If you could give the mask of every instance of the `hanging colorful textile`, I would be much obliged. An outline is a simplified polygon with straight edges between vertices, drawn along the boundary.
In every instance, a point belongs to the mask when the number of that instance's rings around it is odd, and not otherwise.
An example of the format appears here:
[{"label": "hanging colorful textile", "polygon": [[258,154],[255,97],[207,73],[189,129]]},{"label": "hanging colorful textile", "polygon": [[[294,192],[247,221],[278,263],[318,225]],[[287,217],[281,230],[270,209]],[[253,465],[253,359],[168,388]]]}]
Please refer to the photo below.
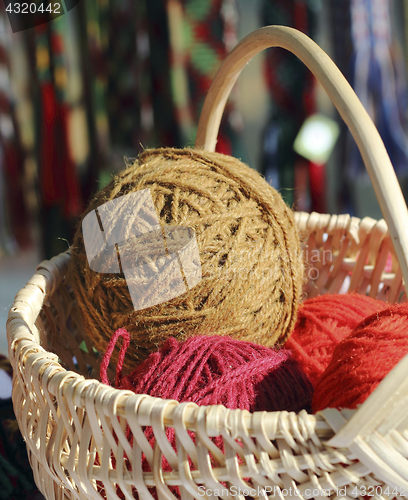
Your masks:
[{"label": "hanging colorful textile", "polygon": [[38,165],[36,160],[35,143],[34,96],[33,88],[35,87],[31,74],[29,59],[28,47],[26,32],[12,34],[13,42],[10,48],[9,54],[10,82],[15,97],[13,109],[23,156],[23,188],[24,202],[26,206],[29,217],[30,232],[37,247],[39,242],[39,207],[40,199],[38,189]]},{"label": "hanging colorful textile", "polygon": [[[109,24],[104,26],[100,25],[100,33],[102,45],[107,57],[108,73],[107,77],[108,89],[108,104],[109,126],[111,140],[114,147],[119,147],[124,150],[129,149],[137,150],[139,146],[137,132],[139,128],[139,106],[137,88],[136,62],[137,58],[135,49],[136,41],[136,3],[132,0],[122,0],[118,2],[110,2],[109,17]],[[109,44],[103,43],[102,37],[109,37]]]},{"label": "hanging colorful textile", "polygon": [[63,43],[64,15],[49,23],[36,28],[36,54],[37,72],[40,85],[41,107],[41,127],[39,140],[40,146],[40,183],[42,199],[43,239],[43,246],[44,254],[48,257],[67,249],[67,244],[65,240],[71,241],[71,232],[76,218],[82,211],[82,199],[76,169],[69,146],[68,133],[68,120],[69,106],[66,100],[67,78],[64,56],[64,47]]},{"label": "hanging colorful textile", "polygon": [[[329,0],[329,16],[331,40],[333,49],[333,60],[350,83],[351,81],[351,59],[353,48],[351,33],[351,13],[350,0]],[[336,206],[334,213],[352,213],[353,211],[350,193],[347,184],[346,168],[347,160],[347,143],[349,135],[348,128],[342,119],[338,119],[338,124],[340,128],[340,133],[337,145],[337,150],[338,166],[332,174],[335,178],[334,203]]]},{"label": "hanging colorful textile", "polygon": [[[236,31],[238,18],[236,0],[170,0],[167,5],[168,13],[171,49],[171,68],[172,92],[176,110],[176,119],[181,132],[181,146],[194,143],[195,134],[202,105],[216,71],[226,56],[230,52],[237,42]],[[242,127],[242,120],[234,104],[235,92],[227,105],[221,126],[216,151],[241,157],[245,156],[239,137]]]},{"label": "hanging colorful textile", "polygon": [[182,142],[178,125],[176,118],[175,103],[172,93],[170,71],[171,50],[168,17],[168,3],[160,0],[145,0],[147,25],[149,40],[148,50],[150,55],[149,63],[153,114],[154,120],[155,146],[169,146],[180,147]]},{"label": "hanging colorful textile", "polygon": [[[264,132],[263,149],[262,172],[266,178],[275,188],[279,189],[287,202],[291,205],[295,202],[294,188],[297,188],[296,195],[304,198],[306,185],[295,186],[295,170],[304,170],[309,164],[297,156],[293,149],[293,144],[301,126],[307,116],[314,111],[313,78],[311,74],[299,59],[289,52],[279,49],[275,49],[267,52],[265,63],[266,81],[270,92],[272,103],[272,113]],[[262,23],[266,25],[279,24],[293,27],[313,37],[315,25],[315,2],[311,0],[264,0],[262,7]],[[314,169],[311,173],[316,177],[319,185],[323,182],[324,166],[319,170]],[[298,172],[296,178],[304,179],[304,175]],[[312,209],[315,208],[312,198]],[[315,195],[312,189],[311,196]]]},{"label": "hanging colorful textile", "polygon": [[[406,172],[408,165],[408,151],[406,129],[407,97],[407,88],[404,73],[401,69],[403,62],[400,54],[395,48],[396,44],[391,19],[389,0],[351,0],[351,32],[354,51],[352,69],[352,85],[363,104],[374,120],[386,147],[391,160],[397,173]],[[353,142],[348,164],[349,176],[353,178],[365,171],[361,157]]]},{"label": "hanging colorful textile", "polygon": [[82,191],[85,204],[101,186],[101,182],[107,183],[100,176],[109,176],[111,169],[110,153],[111,145],[107,106],[108,92],[108,69],[109,27],[110,15],[109,2],[102,0],[90,0],[82,2],[78,5],[77,16],[83,90],[83,105],[86,112],[88,129],[89,153],[85,170],[81,176]]},{"label": "hanging colorful textile", "polygon": [[17,127],[14,102],[15,98],[10,84],[9,65],[9,53],[12,42],[12,36],[9,23],[4,10],[4,6],[0,2],[0,151],[1,158],[0,169],[0,188],[3,195],[0,200],[2,206],[0,220],[0,245],[11,250],[16,244],[18,248],[26,249],[32,244],[32,236],[30,226],[30,218],[27,210],[24,189],[24,156]]},{"label": "hanging colorful textile", "polygon": [[[100,0],[91,0],[90,4],[96,4],[97,8],[94,12],[87,8],[88,22],[88,31],[92,33],[97,32],[100,39],[98,50],[90,52],[101,55],[97,61],[96,78],[101,84],[103,77],[106,81],[106,112],[108,117],[111,152],[120,159],[118,163],[123,164],[123,156],[135,156],[142,148],[162,146],[180,146],[180,137],[175,118],[169,73],[169,36],[166,3],[159,0],[141,0],[137,2],[126,0],[119,2],[107,2]],[[97,112],[101,111],[102,93],[99,93]]]},{"label": "hanging colorful textile", "polygon": [[147,9],[146,2],[141,0],[135,3],[136,13],[136,18],[135,22],[136,30],[136,50],[135,54],[136,60],[136,89],[139,101],[139,117],[138,146],[143,148],[156,147],[157,141],[156,137],[153,104],[151,69],[151,45],[149,37],[149,23],[147,17]]}]

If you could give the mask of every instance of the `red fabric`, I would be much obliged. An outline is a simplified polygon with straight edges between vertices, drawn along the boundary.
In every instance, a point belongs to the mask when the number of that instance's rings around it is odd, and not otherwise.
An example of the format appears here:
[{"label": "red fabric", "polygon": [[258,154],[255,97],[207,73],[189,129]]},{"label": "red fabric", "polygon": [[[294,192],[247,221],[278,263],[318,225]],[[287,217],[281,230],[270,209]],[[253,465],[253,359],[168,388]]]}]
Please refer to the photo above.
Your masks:
[{"label": "red fabric", "polygon": [[327,194],[326,175],[326,168],[324,164],[318,164],[314,162],[310,161],[309,164],[310,193],[311,199],[311,211],[315,211],[319,213],[327,213],[327,199],[326,192]]},{"label": "red fabric", "polygon": [[387,307],[386,303],[361,295],[353,294],[335,295],[324,295],[305,300],[298,310],[298,316],[294,331],[284,347],[291,350],[293,358],[299,363],[312,385],[315,386],[319,378],[330,363],[335,347],[365,318],[369,315]]},{"label": "red fabric", "polygon": [[63,207],[65,216],[78,216],[82,210],[82,205],[80,189],[73,162],[68,147],[68,110],[67,105],[58,104],[54,87],[52,83],[46,82],[41,85],[42,104],[43,108],[41,154],[41,184],[43,200],[43,205],[47,208],[58,204]]},{"label": "red fabric", "polygon": [[54,128],[57,117],[55,92],[52,83],[43,83],[41,89],[41,100],[43,107],[42,111],[43,117],[42,123],[41,164],[42,173],[41,181],[44,204],[46,207],[52,205],[60,198],[63,187],[60,180],[57,175],[59,172],[56,161],[56,146],[54,138]]},{"label": "red fabric", "polygon": [[371,394],[381,381],[391,370],[408,352],[408,303],[392,306],[363,320],[355,329],[348,338],[344,339],[336,348],[330,363],[316,386],[312,405],[314,413],[329,407],[344,408],[355,408],[364,401]]},{"label": "red fabric", "polygon": [[[5,183],[5,195],[8,207],[13,223],[10,229],[20,249],[25,249],[30,247],[32,243],[31,231],[29,225],[30,219],[25,202],[23,188],[23,158],[21,152],[14,141],[2,141],[3,155],[3,164]],[[0,167],[0,176],[1,174],[1,165]]]},{"label": "red fabric", "polygon": [[218,136],[217,141],[216,148],[216,152],[226,155],[231,156],[232,154],[232,146],[231,142],[225,134],[220,133]]}]

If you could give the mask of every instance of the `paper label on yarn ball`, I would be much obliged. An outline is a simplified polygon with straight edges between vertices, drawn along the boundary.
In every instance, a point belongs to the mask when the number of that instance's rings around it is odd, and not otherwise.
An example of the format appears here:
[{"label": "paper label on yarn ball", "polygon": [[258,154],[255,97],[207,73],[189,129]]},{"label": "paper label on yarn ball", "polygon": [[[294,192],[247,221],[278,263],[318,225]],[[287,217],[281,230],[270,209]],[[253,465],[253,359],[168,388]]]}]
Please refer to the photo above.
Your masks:
[{"label": "paper label on yarn ball", "polygon": [[99,273],[123,273],[135,310],[141,310],[168,301],[185,293],[199,283],[202,278],[201,262],[194,230],[188,227],[160,225],[152,197],[149,188],[128,194],[109,201],[87,214],[83,219],[82,227],[85,249],[89,265],[92,270]]},{"label": "paper label on yarn ball", "polygon": [[325,164],[329,158],[332,152],[339,135],[340,129],[337,123],[333,120],[321,114],[315,114],[305,120],[296,138],[293,146],[295,151],[302,156],[311,161],[318,164]]}]

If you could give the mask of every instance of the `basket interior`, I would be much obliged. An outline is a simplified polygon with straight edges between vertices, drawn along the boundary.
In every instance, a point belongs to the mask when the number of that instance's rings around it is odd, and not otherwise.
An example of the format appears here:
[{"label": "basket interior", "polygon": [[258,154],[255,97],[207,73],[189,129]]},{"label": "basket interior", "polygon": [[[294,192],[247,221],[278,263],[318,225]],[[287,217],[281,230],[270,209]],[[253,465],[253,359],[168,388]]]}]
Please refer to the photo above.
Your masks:
[{"label": "basket interior", "polygon": [[[406,301],[400,269],[393,249],[385,222],[366,218],[362,220],[348,216],[334,216],[314,214],[296,213],[296,219],[300,230],[305,267],[304,298],[309,298],[323,294],[346,293],[354,292],[371,296],[390,303]],[[99,367],[100,357],[83,329],[81,317],[68,277],[64,277],[54,293],[47,298],[35,323],[42,347],[58,355],[61,363],[66,369],[74,371],[86,377],[99,378]]]}]

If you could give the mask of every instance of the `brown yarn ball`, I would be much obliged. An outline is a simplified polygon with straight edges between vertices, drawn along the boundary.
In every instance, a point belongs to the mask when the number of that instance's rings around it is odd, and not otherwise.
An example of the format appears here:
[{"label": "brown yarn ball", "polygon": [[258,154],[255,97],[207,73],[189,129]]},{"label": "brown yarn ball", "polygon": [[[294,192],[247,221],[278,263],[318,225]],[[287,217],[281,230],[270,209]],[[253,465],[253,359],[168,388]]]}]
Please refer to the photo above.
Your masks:
[{"label": "brown yarn ball", "polygon": [[[303,283],[303,265],[297,227],[292,213],[279,194],[255,171],[233,157],[201,150],[164,148],[143,151],[133,164],[119,174],[97,194],[83,215],[77,230],[71,250],[71,280],[82,315],[86,332],[99,352],[105,352],[108,341],[117,328],[126,328],[132,337],[125,361],[125,371],[131,370],[171,336],[181,340],[196,334],[227,335],[236,339],[254,342],[268,347],[285,342],[293,328]],[[201,260],[202,278],[197,285],[184,294],[162,303],[135,312],[124,274],[103,274],[90,270],[85,252],[81,221],[91,211],[108,201],[146,188],[150,190],[161,226],[182,226],[194,229]],[[111,358],[116,363],[118,352]]]}]

